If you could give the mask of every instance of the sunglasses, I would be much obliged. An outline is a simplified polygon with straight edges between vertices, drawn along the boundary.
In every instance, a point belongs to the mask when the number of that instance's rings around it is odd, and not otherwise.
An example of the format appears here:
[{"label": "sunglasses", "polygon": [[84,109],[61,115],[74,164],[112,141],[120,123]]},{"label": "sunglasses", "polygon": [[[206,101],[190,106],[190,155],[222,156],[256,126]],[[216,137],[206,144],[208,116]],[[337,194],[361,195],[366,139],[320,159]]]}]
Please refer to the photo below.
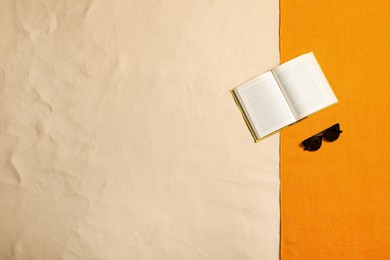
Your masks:
[{"label": "sunglasses", "polygon": [[342,132],[340,129],[340,127],[339,123],[336,124],[322,131],[303,141],[302,144],[304,146],[304,150],[313,151],[314,151],[318,150],[321,146],[322,142],[322,138],[330,142],[336,141],[339,137]]}]

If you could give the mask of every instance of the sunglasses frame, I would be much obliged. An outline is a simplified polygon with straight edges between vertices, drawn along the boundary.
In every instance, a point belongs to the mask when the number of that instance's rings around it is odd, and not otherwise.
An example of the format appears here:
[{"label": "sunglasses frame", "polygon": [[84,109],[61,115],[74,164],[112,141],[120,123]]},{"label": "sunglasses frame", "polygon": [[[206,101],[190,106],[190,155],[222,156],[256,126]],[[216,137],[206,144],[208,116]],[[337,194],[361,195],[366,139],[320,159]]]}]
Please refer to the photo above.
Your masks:
[{"label": "sunglasses frame", "polygon": [[[308,138],[301,142],[304,148],[304,150],[312,151],[316,151],[319,150],[322,145],[322,140],[324,137],[326,141],[331,142],[336,141],[339,137],[338,135],[337,138],[333,140],[328,140],[325,135],[326,132],[328,131],[335,132],[339,134],[341,134],[343,131],[340,130],[340,125],[341,124],[337,123],[336,124]],[[319,138],[319,147],[316,149],[311,148],[308,141]]]}]

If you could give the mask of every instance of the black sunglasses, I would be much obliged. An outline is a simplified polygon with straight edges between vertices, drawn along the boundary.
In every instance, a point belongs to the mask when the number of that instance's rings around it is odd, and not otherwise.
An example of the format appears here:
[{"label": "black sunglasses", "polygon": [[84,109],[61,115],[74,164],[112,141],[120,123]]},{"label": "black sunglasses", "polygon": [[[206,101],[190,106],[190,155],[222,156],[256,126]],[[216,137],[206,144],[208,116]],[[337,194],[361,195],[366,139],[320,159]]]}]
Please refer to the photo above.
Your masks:
[{"label": "black sunglasses", "polygon": [[304,150],[313,151],[314,151],[318,150],[321,146],[322,142],[322,138],[325,138],[327,141],[332,142],[338,139],[340,135],[341,132],[339,123],[336,124],[322,131],[303,141],[302,144],[304,146]]}]

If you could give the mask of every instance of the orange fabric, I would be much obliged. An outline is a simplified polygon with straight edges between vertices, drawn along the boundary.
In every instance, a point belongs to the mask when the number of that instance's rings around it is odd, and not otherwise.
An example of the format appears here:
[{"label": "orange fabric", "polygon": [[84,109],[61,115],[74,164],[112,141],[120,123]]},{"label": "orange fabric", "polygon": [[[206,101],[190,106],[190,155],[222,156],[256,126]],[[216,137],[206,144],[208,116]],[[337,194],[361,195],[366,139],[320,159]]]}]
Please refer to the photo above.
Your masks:
[{"label": "orange fabric", "polygon": [[[386,0],[371,1],[361,0],[351,2],[344,0],[335,1],[289,0],[281,0],[281,63],[308,51],[313,51],[322,67],[340,102],[336,105],[306,119],[282,132],[281,155],[281,259],[390,259],[390,126],[389,121],[390,105],[390,1]],[[335,143],[324,142],[318,152],[305,152],[299,145],[302,140],[336,123],[340,122],[343,132]]]}]

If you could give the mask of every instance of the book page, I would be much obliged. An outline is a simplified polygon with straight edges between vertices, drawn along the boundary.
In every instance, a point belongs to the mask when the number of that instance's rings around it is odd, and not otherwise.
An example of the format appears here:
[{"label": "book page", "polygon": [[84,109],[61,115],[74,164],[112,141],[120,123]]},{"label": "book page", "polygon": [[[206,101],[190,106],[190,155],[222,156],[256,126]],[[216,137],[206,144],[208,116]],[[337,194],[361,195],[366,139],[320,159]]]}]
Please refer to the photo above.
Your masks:
[{"label": "book page", "polygon": [[332,90],[317,61],[312,53],[308,53],[300,56],[281,65],[274,69],[273,72],[297,119],[299,120],[330,105],[337,103],[337,99]]},{"label": "book page", "polygon": [[268,72],[257,77],[235,89],[235,91],[252,126],[258,138],[263,137],[288,125],[296,121],[294,116],[276,80],[271,72]]}]

